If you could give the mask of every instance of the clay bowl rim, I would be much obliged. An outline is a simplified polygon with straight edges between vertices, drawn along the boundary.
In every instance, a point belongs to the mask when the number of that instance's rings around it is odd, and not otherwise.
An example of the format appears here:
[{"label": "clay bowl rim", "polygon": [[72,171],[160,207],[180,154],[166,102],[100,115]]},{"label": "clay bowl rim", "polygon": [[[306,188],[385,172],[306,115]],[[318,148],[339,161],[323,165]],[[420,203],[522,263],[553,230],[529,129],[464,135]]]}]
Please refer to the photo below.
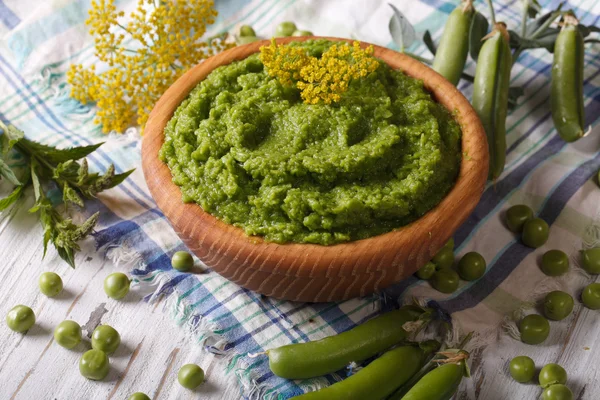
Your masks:
[{"label": "clay bowl rim", "polygon": [[[192,220],[194,226],[201,226],[205,232],[200,240],[207,246],[223,240],[232,242],[227,250],[252,246],[253,253],[266,255],[260,269],[274,274],[289,275],[285,268],[280,268],[281,261],[273,265],[266,260],[283,260],[309,254],[317,257],[309,271],[302,271],[302,264],[294,271],[297,276],[326,276],[332,260],[342,257],[349,257],[373,260],[384,247],[392,251],[421,242],[425,243],[430,257],[442,247],[473,210],[482,194],[487,179],[489,157],[486,135],[479,119],[469,102],[455,86],[424,64],[406,55],[384,47],[374,45],[374,55],[392,67],[402,69],[407,75],[423,80],[424,85],[437,101],[453,112],[462,129],[462,153],[469,155],[462,158],[459,175],[454,186],[438,205],[413,222],[390,232],[364,239],[327,246],[315,244],[295,243],[279,244],[265,241],[259,237],[246,235],[242,229],[225,223],[207,213],[196,203],[183,203],[180,188],[173,183],[170,169],[158,158],[158,152],[164,141],[164,128],[176,109],[194,87],[215,68],[247,57],[259,51],[260,46],[269,44],[270,40],[262,40],[233,48],[210,58],[192,68],[169,87],[156,104],[150,115],[145,128],[142,147],[142,164],[144,175],[152,196],[171,223],[179,236],[187,235],[189,239],[195,239],[196,232],[180,232],[174,217],[183,213],[188,221]],[[275,39],[277,43],[323,39],[335,41],[355,42],[349,39],[311,36],[307,37],[292,37]],[[454,202],[463,201],[472,196],[476,200],[466,202],[464,212],[450,214],[444,211]],[[361,47],[371,46],[366,42],[360,42]],[[354,275],[358,271],[345,271],[349,275]],[[418,260],[417,264],[422,264],[428,260]],[[176,208],[172,206],[175,201],[179,202]]]}]

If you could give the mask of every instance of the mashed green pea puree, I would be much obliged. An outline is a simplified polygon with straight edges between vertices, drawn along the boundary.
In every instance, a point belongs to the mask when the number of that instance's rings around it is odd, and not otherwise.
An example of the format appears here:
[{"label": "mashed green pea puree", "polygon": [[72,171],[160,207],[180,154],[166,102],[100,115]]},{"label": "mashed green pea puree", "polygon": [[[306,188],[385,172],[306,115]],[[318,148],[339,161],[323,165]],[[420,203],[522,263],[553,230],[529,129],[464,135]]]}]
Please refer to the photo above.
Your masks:
[{"label": "mashed green pea puree", "polygon": [[[458,174],[461,158],[461,129],[449,111],[434,101],[421,82],[389,68],[383,61],[377,70],[364,78],[352,82],[339,103],[310,105],[303,104],[297,88],[283,86],[266,72],[257,54],[244,60],[217,68],[195,88],[177,110],[165,129],[165,141],[159,156],[170,168],[174,183],[181,188],[184,202],[196,202],[207,212],[227,223],[240,227],[249,235],[261,235],[268,241],[331,244],[364,238],[387,232],[416,220],[440,202],[453,186]],[[318,57],[332,42],[320,40],[295,44],[306,48],[310,54]]]}]

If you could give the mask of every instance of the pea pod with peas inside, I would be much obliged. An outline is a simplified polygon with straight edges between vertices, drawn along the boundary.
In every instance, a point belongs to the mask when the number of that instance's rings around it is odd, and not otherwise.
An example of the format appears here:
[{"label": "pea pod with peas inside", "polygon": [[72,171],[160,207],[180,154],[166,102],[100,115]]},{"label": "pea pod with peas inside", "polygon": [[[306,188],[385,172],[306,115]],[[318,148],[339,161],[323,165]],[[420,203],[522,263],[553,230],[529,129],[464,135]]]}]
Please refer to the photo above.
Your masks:
[{"label": "pea pod with peas inside", "polygon": [[554,124],[561,138],[567,142],[573,142],[584,136],[584,107],[583,84],[584,62],[584,39],[578,27],[578,20],[572,15],[568,14],[564,17],[563,26],[556,40],[554,47],[554,56],[552,70],[551,95],[551,111]]},{"label": "pea pod with peas inside", "polygon": [[478,115],[486,132],[490,155],[489,178],[494,181],[500,176],[504,168],[506,153],[506,121],[508,105],[508,96],[510,80],[510,72],[512,64],[512,57],[509,45],[509,36],[505,23],[497,23],[492,31],[487,37],[479,53],[474,81],[472,104]]},{"label": "pea pod with peas inside", "polygon": [[[468,370],[464,359],[456,363],[452,362],[439,366],[428,373],[415,384],[400,400],[449,400],[456,392],[464,376],[468,376]],[[464,352],[465,357],[468,357],[468,353]]]},{"label": "pea pod with peas inside", "polygon": [[360,400],[364,399],[377,400],[384,399],[416,374],[423,365],[428,355],[439,348],[439,343],[434,341],[423,342],[420,346],[400,346],[387,352],[348,378],[323,389],[295,397],[296,400]]},{"label": "pea pod with peas inside", "polygon": [[275,375],[289,379],[305,379],[328,374],[344,368],[351,362],[360,362],[381,352],[407,339],[409,332],[404,328],[405,324],[418,321],[426,321],[429,314],[426,310],[416,306],[405,306],[399,309],[378,316],[348,331],[316,341],[288,345],[273,349],[267,351],[270,368]]},{"label": "pea pod with peas inside", "polygon": [[461,77],[469,51],[469,36],[474,10],[472,0],[463,0],[450,14],[444,28],[444,32],[436,53],[432,67],[435,71],[439,73],[452,83],[456,85]]}]

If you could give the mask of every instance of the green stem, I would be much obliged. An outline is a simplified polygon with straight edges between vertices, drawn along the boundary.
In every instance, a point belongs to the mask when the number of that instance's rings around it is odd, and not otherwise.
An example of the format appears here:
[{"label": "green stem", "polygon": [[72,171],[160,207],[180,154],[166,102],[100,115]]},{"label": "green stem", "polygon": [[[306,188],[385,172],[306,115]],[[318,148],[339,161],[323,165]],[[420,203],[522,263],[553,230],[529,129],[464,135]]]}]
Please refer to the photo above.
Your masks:
[{"label": "green stem", "polygon": [[487,0],[487,3],[489,8],[491,21],[492,21],[492,25],[495,25],[496,23],[495,11],[494,10],[492,0]]},{"label": "green stem", "polygon": [[521,37],[525,37],[526,33],[526,30],[528,15],[529,1],[531,0],[527,0],[523,2],[523,6],[521,24]]}]

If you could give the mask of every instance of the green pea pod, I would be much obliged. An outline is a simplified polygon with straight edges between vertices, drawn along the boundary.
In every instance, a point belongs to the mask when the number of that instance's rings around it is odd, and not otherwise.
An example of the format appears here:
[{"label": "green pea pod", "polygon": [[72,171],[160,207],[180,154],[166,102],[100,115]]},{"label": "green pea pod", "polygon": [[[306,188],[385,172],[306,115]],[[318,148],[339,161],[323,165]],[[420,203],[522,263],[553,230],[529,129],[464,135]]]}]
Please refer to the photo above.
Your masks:
[{"label": "green pea pod", "polygon": [[567,142],[576,141],[584,135],[584,108],[583,85],[584,57],[584,39],[577,26],[577,21],[572,15],[565,16],[564,25],[555,42],[552,73],[551,94],[551,108],[554,124],[561,138]]},{"label": "green pea pod", "polygon": [[487,135],[490,157],[489,179],[495,180],[500,176],[504,168],[506,153],[506,120],[508,104],[508,98],[512,60],[509,44],[509,36],[504,23],[497,23],[493,30],[487,37],[479,53],[474,81],[472,104],[480,119]]},{"label": "green pea pod", "polygon": [[402,327],[405,323],[415,321],[423,314],[425,310],[412,306],[406,306],[397,310],[386,313],[372,319],[348,331],[316,341],[311,342],[287,345],[267,351],[270,368],[274,374],[287,379],[304,379],[324,375],[342,369],[352,362],[360,362],[381,352],[406,339],[408,332]]},{"label": "green pea pod", "polygon": [[456,392],[465,372],[465,364],[462,362],[457,364],[452,363],[439,366],[428,373],[415,384],[402,398],[402,400],[449,400]]},{"label": "green pea pod", "polygon": [[440,44],[436,53],[433,64],[433,69],[455,85],[457,84],[464,69],[469,50],[469,36],[474,10],[471,0],[465,0],[451,12],[446,23]]},{"label": "green pea pod", "polygon": [[353,375],[342,381],[320,390],[292,398],[298,400],[379,400],[383,399],[409,380],[413,375],[417,373],[424,363],[427,353],[415,346],[401,346],[387,352]]}]

